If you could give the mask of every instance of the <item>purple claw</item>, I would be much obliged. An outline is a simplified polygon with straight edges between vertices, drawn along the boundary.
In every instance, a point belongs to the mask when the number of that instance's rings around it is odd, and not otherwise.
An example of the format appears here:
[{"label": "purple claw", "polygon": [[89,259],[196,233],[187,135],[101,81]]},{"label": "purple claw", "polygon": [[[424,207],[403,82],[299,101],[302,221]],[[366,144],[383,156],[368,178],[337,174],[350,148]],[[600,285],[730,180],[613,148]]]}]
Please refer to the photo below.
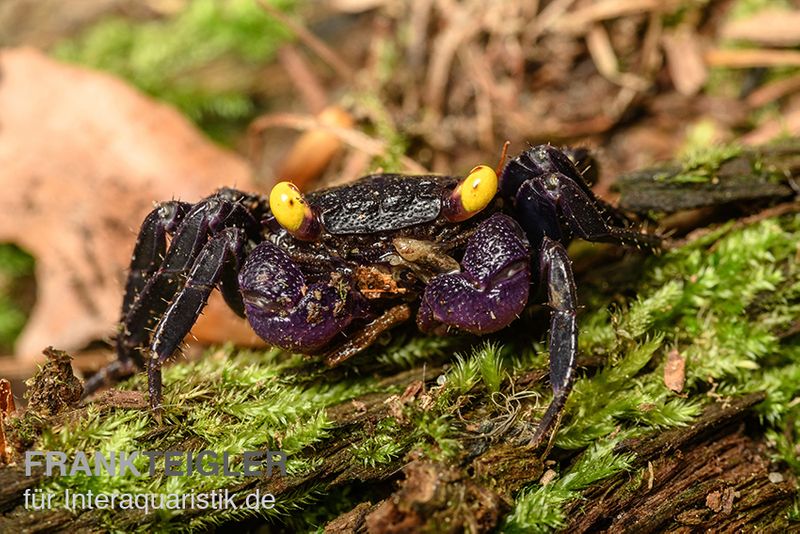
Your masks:
[{"label": "purple claw", "polygon": [[518,224],[507,215],[495,214],[480,225],[470,240],[461,263],[463,269],[461,273],[439,275],[431,279],[424,293],[417,320],[420,329],[426,332],[436,329],[441,325],[451,326],[477,334],[491,333],[502,329],[514,320],[523,310],[528,300],[531,274],[529,244]]},{"label": "purple claw", "polygon": [[303,274],[284,250],[268,242],[261,242],[247,258],[239,276],[239,282],[245,305],[246,316],[254,331],[267,342],[288,350],[306,353],[316,352],[330,342],[332,338],[349,325],[353,319],[364,315],[364,304],[359,294],[351,288],[349,281],[337,273],[332,274],[330,280],[307,285]]}]

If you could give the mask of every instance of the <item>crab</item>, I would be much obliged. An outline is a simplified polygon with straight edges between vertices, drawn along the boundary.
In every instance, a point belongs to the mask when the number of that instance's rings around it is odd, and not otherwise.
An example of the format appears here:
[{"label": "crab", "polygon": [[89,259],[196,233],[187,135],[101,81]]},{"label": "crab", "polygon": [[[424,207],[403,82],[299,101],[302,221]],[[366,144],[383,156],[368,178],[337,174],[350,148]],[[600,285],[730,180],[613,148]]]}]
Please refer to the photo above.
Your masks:
[{"label": "crab", "polygon": [[464,176],[373,174],[348,184],[302,195],[289,181],[276,184],[268,197],[225,188],[193,205],[178,201],[161,202],[143,221],[133,253],[122,306],[121,325],[116,341],[117,359],[86,381],[85,395],[146,368],[150,405],[157,414],[162,410],[162,365],[173,355],[200,315],[212,290],[218,287],[230,309],[247,319],[254,332],[270,344],[293,352],[322,355],[327,365],[336,365],[367,348],[384,332],[413,318],[421,332],[438,335],[457,330],[482,335],[500,331],[516,321],[530,300],[540,295],[550,308],[550,382],[554,395],[530,441],[536,446],[556,428],[574,381],[578,341],[576,288],[566,247],[572,238],[652,248],[658,246],[658,237],[634,230],[625,216],[594,195],[578,166],[576,153],[540,144],[507,161],[500,172],[481,164]]}]

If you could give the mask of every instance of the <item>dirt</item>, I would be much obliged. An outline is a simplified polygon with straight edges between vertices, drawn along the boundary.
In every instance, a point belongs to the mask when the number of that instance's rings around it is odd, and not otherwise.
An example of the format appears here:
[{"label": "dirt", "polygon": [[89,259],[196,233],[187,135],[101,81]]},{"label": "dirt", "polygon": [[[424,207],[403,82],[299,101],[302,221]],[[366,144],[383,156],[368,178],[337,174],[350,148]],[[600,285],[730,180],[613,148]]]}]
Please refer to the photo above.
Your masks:
[{"label": "dirt", "polygon": [[73,373],[71,363],[72,357],[65,352],[49,347],[43,351],[47,360],[38,373],[27,382],[28,390],[27,394],[28,404],[27,409],[42,416],[53,416],[75,407],[80,400],[83,390],[83,384]]},{"label": "dirt", "polygon": [[[391,499],[387,499],[365,518],[366,529],[373,534],[396,534],[416,532],[485,532],[495,527],[507,506],[499,495],[475,483],[458,470],[443,464],[419,461],[410,463],[404,468],[405,478],[400,488]],[[454,502],[460,503],[457,507],[453,507]]]}]

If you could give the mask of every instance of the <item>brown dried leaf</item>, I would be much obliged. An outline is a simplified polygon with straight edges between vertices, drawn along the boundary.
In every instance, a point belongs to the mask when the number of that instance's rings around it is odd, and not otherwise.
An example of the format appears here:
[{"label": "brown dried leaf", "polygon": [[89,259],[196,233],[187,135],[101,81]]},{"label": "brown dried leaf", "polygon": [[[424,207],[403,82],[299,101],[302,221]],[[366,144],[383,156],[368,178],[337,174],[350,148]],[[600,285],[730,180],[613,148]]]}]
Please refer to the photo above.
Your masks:
[{"label": "brown dried leaf", "polygon": [[721,37],[727,39],[739,39],[751,41],[755,43],[770,46],[795,46],[800,45],[800,11],[795,10],[767,9],[747,18],[728,22],[721,28]]},{"label": "brown dried leaf", "polygon": [[[0,241],[17,243],[36,257],[37,303],[16,348],[18,354],[31,357],[48,344],[74,350],[113,333],[119,312],[124,278],[138,227],[154,201],[173,198],[195,201],[226,184],[253,190],[250,168],[241,158],[212,144],[174,109],[155,102],[115,78],[53,61],[34,49],[0,50],[0,189]],[[213,302],[193,333],[204,341],[256,339],[245,323]]]},{"label": "brown dried leaf", "polygon": [[679,394],[683,389],[685,382],[685,360],[677,350],[673,349],[668,355],[664,371],[664,383],[669,389]]}]

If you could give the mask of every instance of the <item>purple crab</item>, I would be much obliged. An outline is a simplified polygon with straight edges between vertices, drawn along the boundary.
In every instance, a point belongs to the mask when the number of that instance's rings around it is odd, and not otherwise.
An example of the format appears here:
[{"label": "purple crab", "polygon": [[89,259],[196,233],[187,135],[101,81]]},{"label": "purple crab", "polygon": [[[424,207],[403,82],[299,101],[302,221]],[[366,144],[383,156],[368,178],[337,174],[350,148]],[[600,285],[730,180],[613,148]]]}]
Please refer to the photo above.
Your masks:
[{"label": "purple crab", "polygon": [[540,290],[550,307],[550,380],[554,395],[531,441],[538,446],[557,424],[574,380],[577,348],[576,291],[566,247],[571,239],[655,247],[659,238],[630,229],[627,218],[594,195],[574,162],[577,154],[542,145],[530,148],[506,163],[499,176],[491,167],[477,166],[464,178],[434,175],[373,174],[348,184],[303,195],[288,181],[276,185],[268,198],[225,188],[193,205],[175,200],[158,205],[144,220],[133,252],[116,343],[117,359],[86,382],[85,395],[144,368],[148,371],[150,405],[158,414],[162,408],[161,366],[174,353],[199,316],[213,288],[218,287],[228,305],[240,316],[246,316],[253,330],[268,343],[299,353],[322,354],[327,364],[334,366],[369,346],[383,332],[415,316],[420,331],[439,335],[454,330],[486,335],[509,326]]}]

